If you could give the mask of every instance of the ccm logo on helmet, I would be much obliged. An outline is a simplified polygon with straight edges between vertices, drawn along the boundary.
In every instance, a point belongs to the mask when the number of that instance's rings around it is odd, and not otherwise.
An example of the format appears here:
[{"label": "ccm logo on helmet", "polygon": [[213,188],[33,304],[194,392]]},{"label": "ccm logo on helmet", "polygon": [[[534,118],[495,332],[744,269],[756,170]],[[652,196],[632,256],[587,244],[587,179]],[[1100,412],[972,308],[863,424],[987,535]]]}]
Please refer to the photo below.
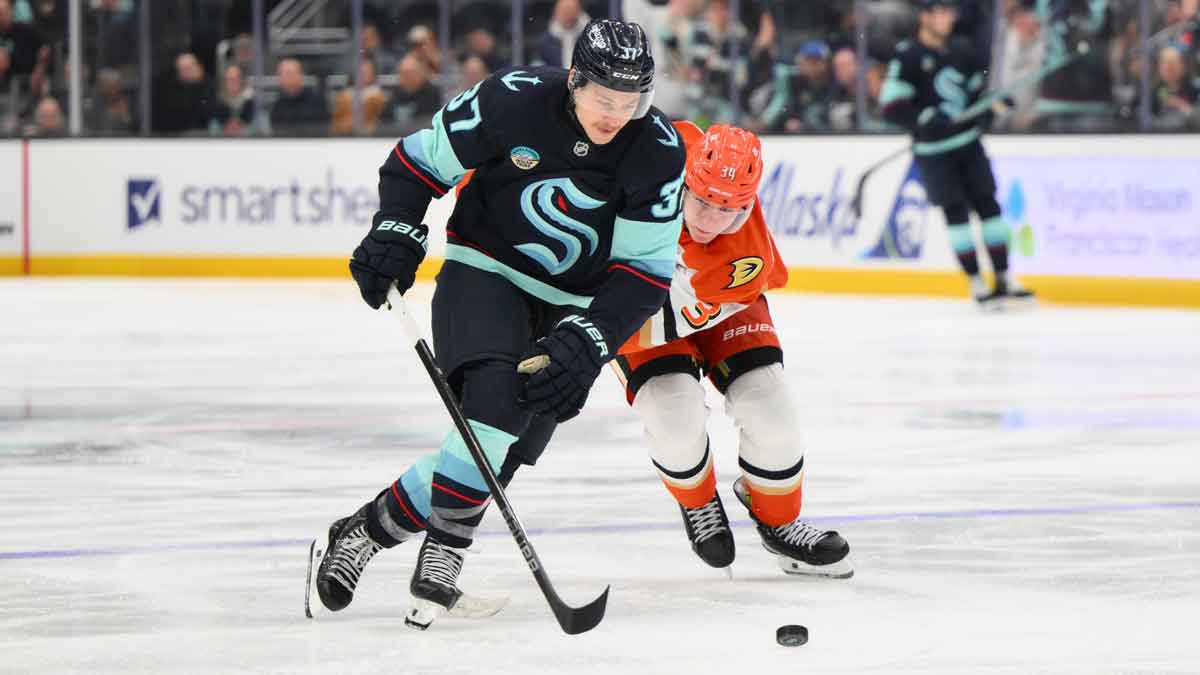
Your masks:
[{"label": "ccm logo on helmet", "polygon": [[612,76],[620,79],[635,80],[639,79],[640,75],[636,74],[632,74],[624,73],[617,71],[612,72]]},{"label": "ccm logo on helmet", "polygon": [[775,330],[770,323],[763,323],[738,326],[736,329],[727,329],[722,335],[722,340],[727,341],[735,337],[761,332],[765,333],[769,332],[774,334]]}]

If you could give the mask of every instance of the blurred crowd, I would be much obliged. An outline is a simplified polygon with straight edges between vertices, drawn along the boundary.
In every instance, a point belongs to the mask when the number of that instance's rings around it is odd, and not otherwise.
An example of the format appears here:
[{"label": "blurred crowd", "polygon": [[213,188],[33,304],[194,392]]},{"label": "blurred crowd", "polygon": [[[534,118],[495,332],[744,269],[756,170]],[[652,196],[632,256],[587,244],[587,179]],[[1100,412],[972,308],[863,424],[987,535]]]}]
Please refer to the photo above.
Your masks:
[{"label": "blurred crowd", "polygon": [[[517,64],[565,66],[584,24],[592,17],[608,17],[615,8],[625,19],[641,22],[654,41],[659,70],[655,102],[668,115],[702,124],[732,120],[764,134],[890,132],[879,111],[880,92],[896,43],[913,35],[916,11],[911,0],[621,0],[521,0],[517,20],[510,0],[458,0],[452,2],[447,45],[439,37],[439,4],[434,0],[366,0],[355,44],[348,1],[265,0],[269,40],[256,44],[249,0],[154,0],[83,0],[81,121],[86,135],[400,135],[426,125],[443,102],[501,67]],[[1079,54],[1071,65],[1037,85],[1016,90],[1016,110],[996,122],[1004,131],[1199,131],[1200,28],[1194,22],[1200,0],[962,0],[955,32],[991,61],[991,87],[1008,87],[1064,54]],[[66,135],[70,74],[67,0],[0,0],[0,135]],[[305,18],[312,44],[282,39],[290,28],[272,24],[296,13],[296,7],[313,9]],[[149,21],[151,41],[141,44],[141,20]],[[513,40],[514,23],[522,27],[521,41]],[[1164,31],[1163,37],[1147,45],[1146,38]],[[260,57],[265,75],[253,76]]]}]

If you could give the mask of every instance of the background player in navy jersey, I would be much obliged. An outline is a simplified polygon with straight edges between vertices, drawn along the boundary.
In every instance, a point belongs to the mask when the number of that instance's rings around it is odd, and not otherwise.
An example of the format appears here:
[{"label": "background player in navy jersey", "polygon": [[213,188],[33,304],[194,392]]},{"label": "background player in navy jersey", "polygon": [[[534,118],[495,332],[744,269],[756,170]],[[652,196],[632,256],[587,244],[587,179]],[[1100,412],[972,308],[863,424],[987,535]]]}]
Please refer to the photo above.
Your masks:
[{"label": "background player in navy jersey", "polygon": [[[461,192],[447,224],[446,261],[438,275],[432,310],[434,352],[493,468],[506,483],[520,464],[533,464],[556,425],[577,415],[603,365],[616,356],[617,348],[666,301],[681,225],[680,202],[685,154],[684,142],[663,114],[651,106],[655,66],[644,31],[637,24],[604,20],[590,22],[577,42],[570,71],[554,68],[505,69],[454,98],[433,118],[432,127],[406,137],[394,148],[380,171],[380,210],[349,266],[367,304],[380,308],[391,285],[407,291],[426,252],[427,226],[422,224],[430,198],[443,196],[472,168],[474,175]],[[423,458],[356,512],[331,524],[327,537],[312,542],[307,609],[341,610],[351,602],[358,579],[372,555],[427,530],[409,586],[414,600],[405,622],[423,629],[461,599],[457,575],[491,496],[457,430],[450,431],[437,454]],[[537,354],[548,357],[549,365],[532,375],[519,375],[516,364]]]},{"label": "background player in navy jersey", "polygon": [[[953,118],[979,99],[987,78],[988,63],[979,59],[978,50],[961,39],[950,39],[957,14],[955,0],[916,0],[920,10],[918,40],[899,43],[880,96],[885,118],[913,133],[915,159],[929,200],[944,210],[950,243],[964,272],[968,275],[971,294],[982,307],[993,307],[1006,298],[1030,298],[1033,294],[1019,285],[1008,273],[1008,250],[1011,233],[995,197],[996,185],[991,166],[980,139],[984,129],[990,125],[993,113],[956,123]],[[994,286],[989,289],[981,277],[974,238],[970,226],[970,210],[975,210],[981,221],[984,242],[996,276]]]}]

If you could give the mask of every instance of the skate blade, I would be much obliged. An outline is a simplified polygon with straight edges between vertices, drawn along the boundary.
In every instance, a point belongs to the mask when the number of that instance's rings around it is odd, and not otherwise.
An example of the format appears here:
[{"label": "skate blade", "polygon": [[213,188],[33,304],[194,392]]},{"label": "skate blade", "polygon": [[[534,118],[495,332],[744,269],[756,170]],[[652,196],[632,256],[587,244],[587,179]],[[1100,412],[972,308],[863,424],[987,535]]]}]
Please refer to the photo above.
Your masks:
[{"label": "skate blade", "polygon": [[405,617],[405,626],[422,631],[427,630],[434,621],[447,613],[446,608],[434,602],[413,597],[410,607]]},{"label": "skate blade", "polygon": [[464,594],[446,614],[451,617],[472,619],[487,618],[498,614],[508,603],[509,597],[487,598],[472,596]]},{"label": "skate blade", "polygon": [[321,603],[316,585],[316,579],[318,570],[325,553],[325,549],[320,539],[314,539],[310,545],[308,568],[306,578],[306,590],[304,604],[305,616],[310,619],[325,613],[325,606]]},{"label": "skate blade", "polygon": [[847,579],[853,577],[854,572],[849,555],[839,561],[825,565],[812,565],[781,555],[776,555],[777,563],[781,570],[790,576],[824,577],[828,578]]},{"label": "skate blade", "polygon": [[1009,297],[1004,299],[1004,311],[1009,312],[1027,312],[1036,309],[1038,303],[1035,296],[1024,298],[1019,298]]},{"label": "skate blade", "polygon": [[507,605],[509,600],[507,596],[495,598],[484,598],[463,594],[449,611],[439,604],[426,600],[414,598],[405,619],[405,625],[416,630],[426,630],[434,621],[443,616],[448,616],[453,618],[474,619],[488,618],[497,614]]}]

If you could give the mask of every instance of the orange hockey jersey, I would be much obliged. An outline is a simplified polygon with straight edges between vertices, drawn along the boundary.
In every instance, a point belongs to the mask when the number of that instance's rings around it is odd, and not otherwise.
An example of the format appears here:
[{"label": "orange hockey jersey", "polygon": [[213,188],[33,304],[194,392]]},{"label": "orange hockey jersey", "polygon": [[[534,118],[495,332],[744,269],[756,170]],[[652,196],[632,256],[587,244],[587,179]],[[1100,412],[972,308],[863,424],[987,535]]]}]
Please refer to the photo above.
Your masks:
[{"label": "orange hockey jersey", "polygon": [[[667,304],[622,346],[621,353],[627,353],[667,343],[715,325],[750,305],[769,289],[783,287],[787,282],[789,272],[781,259],[763,215],[760,202],[756,199],[751,216],[736,233],[720,235],[708,244],[695,243],[684,226],[679,239],[676,263]],[[684,140],[689,153],[699,144],[705,133],[692,122],[678,121],[673,123]]]}]

